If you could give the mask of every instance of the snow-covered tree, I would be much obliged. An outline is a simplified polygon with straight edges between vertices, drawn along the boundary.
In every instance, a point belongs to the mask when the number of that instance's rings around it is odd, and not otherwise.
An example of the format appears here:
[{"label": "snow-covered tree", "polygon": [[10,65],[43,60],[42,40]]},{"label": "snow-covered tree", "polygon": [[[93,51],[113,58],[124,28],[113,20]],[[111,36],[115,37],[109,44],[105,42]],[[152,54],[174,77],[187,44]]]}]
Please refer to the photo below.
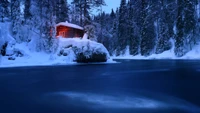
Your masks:
[{"label": "snow-covered tree", "polygon": [[183,56],[186,52],[184,49],[184,45],[185,47],[184,42],[184,22],[183,17],[184,11],[184,7],[183,3],[184,5],[184,0],[178,0],[177,3],[178,1],[177,5],[178,3],[178,13],[177,18],[178,16],[177,21],[177,23],[176,28],[177,28],[176,32],[177,30],[176,37],[176,41],[175,46],[176,46],[175,50],[175,54],[178,56]]},{"label": "snow-covered tree", "polygon": [[80,16],[79,15],[80,19],[80,25],[83,26],[91,24],[91,19],[90,15],[91,13],[91,9],[98,8],[105,4],[104,0],[73,0],[72,3],[72,5],[73,3],[75,7]]},{"label": "snow-covered tree", "polygon": [[127,19],[128,15],[127,14],[127,9],[126,0],[121,0],[119,11],[119,18],[118,22],[119,20],[118,27],[118,38],[117,36],[118,40],[118,46],[119,44],[117,51],[117,55],[120,55],[125,53],[125,50],[128,43],[127,42],[127,34],[128,36],[127,31],[127,24],[128,26]]},{"label": "snow-covered tree", "polygon": [[188,47],[188,52],[190,49],[191,51],[193,47],[196,42],[196,35],[199,33],[196,33],[196,30],[198,26],[197,23],[197,14],[195,9],[196,3],[196,1],[194,0],[185,0],[184,13],[185,14],[184,19],[184,24],[185,30],[184,28],[185,37],[187,38],[186,41],[187,39],[186,43]]},{"label": "snow-covered tree", "polygon": [[153,5],[152,1],[145,0],[141,0],[141,15],[142,13],[141,20],[142,24],[141,29],[141,46],[140,44],[141,51],[141,55],[148,56],[152,54],[155,46],[155,40],[156,42],[155,38],[156,38],[154,26],[154,20],[152,7]]},{"label": "snow-covered tree", "polygon": [[68,9],[69,11],[68,7],[67,0],[57,0],[56,3],[56,23],[61,22],[69,21],[69,19],[68,12],[69,12]]},{"label": "snow-covered tree", "polygon": [[88,36],[88,39],[95,41],[97,41],[97,36],[95,34],[95,26],[93,25],[86,25],[84,28]]},{"label": "snow-covered tree", "polygon": [[128,7],[128,11],[127,9],[128,14],[127,27],[127,40],[129,47],[130,53],[131,55],[135,55],[139,54],[140,44],[139,46],[140,42],[139,29],[138,24],[137,26],[135,19],[136,15],[136,11],[135,13],[137,7],[136,7],[134,3],[136,1],[130,0],[129,0],[127,5]]},{"label": "snow-covered tree", "polygon": [[158,20],[156,22],[156,33],[158,38],[156,39],[158,39],[156,51],[157,54],[161,53],[170,49],[171,49],[171,46],[170,39],[174,39],[174,34],[173,30],[175,22],[174,19],[175,21],[176,13],[176,5],[175,1],[161,0],[160,1],[159,13]]},{"label": "snow-covered tree", "polygon": [[81,18],[79,13],[80,13],[76,7],[74,6],[76,5],[68,5],[70,6],[69,15],[69,21],[72,23],[77,23],[75,24],[80,25],[81,21],[80,23],[80,18]]},{"label": "snow-covered tree", "polygon": [[31,0],[25,0],[24,5],[24,18],[26,22],[28,20],[31,19],[32,15],[30,11],[31,4]]},{"label": "snow-covered tree", "polygon": [[176,34],[176,40],[175,47],[176,45],[175,52],[176,56],[180,57],[184,55],[190,50],[192,49],[192,46],[195,41],[195,33],[197,26],[197,21],[195,9],[195,1],[191,0],[178,0],[177,3],[178,7],[178,11],[176,29],[177,33]]},{"label": "snow-covered tree", "polygon": [[39,36],[40,37],[36,40],[37,46],[37,50],[40,51],[45,51],[49,53],[55,51],[57,43],[56,42],[55,33],[56,35],[55,27],[56,17],[55,10],[56,0],[35,0],[34,3],[34,7],[33,12],[36,12],[34,13],[33,14],[33,20],[35,20],[34,25],[36,29],[35,31]]},{"label": "snow-covered tree", "polygon": [[118,38],[118,21],[119,23],[118,19],[119,15],[119,11],[117,7],[117,11],[116,9],[115,13],[112,9],[110,16],[111,20],[111,24],[109,29],[110,29],[111,38],[109,40],[109,45],[108,49],[111,55],[115,55],[116,53],[115,54],[118,45],[117,41],[118,42],[117,36]]},{"label": "snow-covered tree", "polygon": [[9,1],[7,0],[0,0],[0,14],[1,22],[4,22],[4,18],[9,16],[9,10],[8,5],[9,7]]},{"label": "snow-covered tree", "polygon": [[21,18],[20,2],[20,1],[21,0],[11,0],[11,19],[12,23],[11,30],[13,36],[17,42],[21,42],[23,41],[23,37],[21,33],[20,35],[20,29],[23,23],[23,22]]}]

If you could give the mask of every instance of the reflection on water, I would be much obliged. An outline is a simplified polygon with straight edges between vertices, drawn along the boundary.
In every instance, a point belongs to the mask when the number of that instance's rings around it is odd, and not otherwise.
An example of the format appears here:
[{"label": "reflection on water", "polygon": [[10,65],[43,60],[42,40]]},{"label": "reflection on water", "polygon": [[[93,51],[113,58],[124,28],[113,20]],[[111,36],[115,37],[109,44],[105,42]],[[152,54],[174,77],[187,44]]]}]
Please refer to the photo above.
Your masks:
[{"label": "reflection on water", "polygon": [[44,96],[47,97],[48,97],[48,103],[51,101],[53,101],[52,103],[54,103],[55,96],[56,97],[61,97],[62,102],[59,104],[62,104],[62,106],[65,102],[67,106],[68,105],[72,103],[74,104],[72,105],[76,105],[84,107],[85,106],[89,107],[88,106],[92,109],[98,108],[99,109],[130,109],[152,109],[166,109],[164,110],[171,109],[176,109],[183,110],[183,111],[195,113],[200,112],[200,108],[190,103],[180,99],[173,97],[166,97],[162,99],[154,97],[149,98],[136,95],[132,96],[134,97],[126,96],[121,96],[103,95],[88,93],[67,92],[55,92],[57,93],[52,93]]}]

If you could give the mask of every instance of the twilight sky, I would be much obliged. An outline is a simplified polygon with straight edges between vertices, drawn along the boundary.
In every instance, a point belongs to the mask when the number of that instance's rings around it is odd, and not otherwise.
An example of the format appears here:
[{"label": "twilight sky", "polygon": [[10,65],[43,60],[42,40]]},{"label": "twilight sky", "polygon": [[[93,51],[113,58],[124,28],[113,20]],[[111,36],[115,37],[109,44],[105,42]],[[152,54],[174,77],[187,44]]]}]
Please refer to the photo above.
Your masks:
[{"label": "twilight sky", "polygon": [[[106,4],[107,5],[103,7],[103,11],[107,12],[105,13],[110,13],[112,8],[115,10],[116,10],[116,8],[120,6],[120,0],[105,0]],[[72,0],[69,0],[68,3],[71,3]]]},{"label": "twilight sky", "polygon": [[120,0],[105,0],[107,6],[104,6],[103,9],[106,13],[110,13],[112,8],[115,10],[116,10],[116,8],[120,6]]}]

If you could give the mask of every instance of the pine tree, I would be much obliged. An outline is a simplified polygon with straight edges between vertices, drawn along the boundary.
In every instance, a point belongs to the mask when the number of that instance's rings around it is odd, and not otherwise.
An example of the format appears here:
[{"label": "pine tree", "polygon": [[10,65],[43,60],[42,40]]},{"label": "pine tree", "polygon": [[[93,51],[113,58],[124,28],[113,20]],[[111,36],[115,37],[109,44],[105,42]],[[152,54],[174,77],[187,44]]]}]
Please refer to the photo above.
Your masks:
[{"label": "pine tree", "polygon": [[77,8],[73,5],[69,5],[70,7],[69,13],[70,17],[70,22],[73,23],[77,23],[75,24],[80,25],[80,15],[78,10],[77,12]]},{"label": "pine tree", "polygon": [[57,0],[44,0],[44,5],[46,5],[42,7],[44,7],[44,14],[45,14],[43,18],[44,18],[44,24],[42,25],[45,25],[41,27],[43,27],[42,30],[44,35],[42,37],[44,40],[44,50],[47,52],[54,52],[56,48],[53,47],[57,47],[53,45],[57,43],[54,43],[55,39],[56,39],[55,36],[55,24],[56,18],[55,20],[56,14],[54,13],[55,11],[55,5]]},{"label": "pine tree", "polygon": [[0,14],[1,22],[4,22],[4,18],[10,16],[8,15],[9,13],[9,8],[8,10],[9,1],[7,0],[0,0]]},{"label": "pine tree", "polygon": [[25,21],[31,19],[32,15],[30,11],[31,4],[31,0],[25,0],[25,4],[24,7],[25,5],[24,12],[24,17]]},{"label": "pine tree", "polygon": [[75,12],[79,14],[79,17],[77,18],[80,18],[79,22],[79,26],[80,24],[82,27],[83,23],[83,4],[82,6],[83,2],[82,0],[73,0],[72,3],[74,5],[74,9],[77,10]]},{"label": "pine tree", "polygon": [[11,31],[12,29],[12,34],[14,38],[15,38],[17,42],[22,42],[23,41],[23,37],[21,37],[21,35],[19,33],[20,28],[22,24],[22,21],[20,17],[21,14],[20,9],[20,0],[12,0],[11,3],[11,17],[12,23],[12,27]]},{"label": "pine tree", "polygon": [[120,55],[125,53],[125,51],[127,44],[127,20],[126,22],[127,18],[127,9],[126,0],[121,0],[119,11],[119,17],[118,32],[118,44],[117,55]]},{"label": "pine tree", "polygon": [[128,39],[127,37],[129,47],[130,49],[130,53],[131,55],[135,55],[139,54],[139,47],[140,41],[139,32],[138,25],[137,27],[134,17],[135,19],[135,10],[136,6],[134,6],[134,2],[136,1],[130,0],[128,2],[128,12],[127,10],[128,14],[128,22],[127,27],[128,25],[127,32],[128,32],[127,35]]},{"label": "pine tree", "polygon": [[195,11],[195,2],[190,0],[178,0],[177,5],[178,3],[178,15],[176,27],[177,29],[176,38],[176,42],[175,47],[176,45],[175,52],[176,56],[180,57],[184,55],[190,50],[191,50],[194,44],[196,38],[195,33],[197,27],[196,22],[197,24],[197,18]]},{"label": "pine tree", "polygon": [[110,15],[111,19],[115,19],[116,17],[114,10],[112,8],[111,13]]},{"label": "pine tree", "polygon": [[185,37],[187,38],[187,42],[186,43],[188,47],[188,51],[192,49],[192,46],[195,44],[196,40],[196,35],[195,37],[196,33],[195,32],[197,28],[196,22],[197,24],[197,17],[195,9],[195,5],[196,5],[194,0],[185,0],[184,13],[185,14],[184,18],[185,16],[184,21],[184,33],[186,34]]},{"label": "pine tree", "polygon": [[68,12],[69,12],[68,9],[69,11],[67,4],[67,0],[57,0],[56,3],[56,23],[61,22],[69,21],[69,19]]},{"label": "pine tree", "polygon": [[170,15],[168,15],[168,6],[171,5],[167,3],[163,0],[160,0],[158,6],[161,6],[158,8],[159,14],[158,18],[156,22],[156,25],[157,29],[156,27],[157,40],[158,40],[156,48],[156,53],[159,54],[170,49],[171,49],[170,37],[171,38],[173,38],[173,33],[172,31],[170,35],[170,32],[172,29],[173,31],[173,27],[172,27],[171,28],[170,29],[170,24],[172,24],[172,25],[173,26],[173,24],[171,21],[170,23],[170,18],[172,18],[174,16],[173,13],[170,13]]},{"label": "pine tree", "polygon": [[[39,37],[37,41],[37,51],[44,51],[50,53],[50,52],[54,52],[57,46],[55,35],[56,31],[55,31],[56,13],[55,14],[56,10],[55,8],[56,6],[56,0],[35,0],[35,7],[38,7],[35,10],[36,13],[33,14],[34,18],[34,20],[38,20],[35,22],[35,26],[39,32],[38,31]],[[36,22],[39,21],[41,22]]]},{"label": "pine tree", "polygon": [[116,55],[117,50],[119,45],[118,44],[118,32],[119,28],[118,30],[119,20],[118,21],[119,17],[119,10],[117,7],[115,14],[115,19],[111,19],[113,20],[111,28],[111,33],[110,31],[111,35],[110,44],[110,48],[111,48],[109,52],[110,52],[111,55]]},{"label": "pine tree", "polygon": [[178,7],[178,13],[177,18],[178,16],[177,20],[176,29],[177,27],[176,39],[175,48],[176,46],[175,51],[176,56],[180,57],[181,56],[182,56],[186,53],[184,49],[184,40],[185,42],[184,37],[184,22],[183,18],[184,14],[183,16],[184,12],[184,0],[179,0],[177,1]]},{"label": "pine tree", "polygon": [[141,51],[141,55],[146,56],[148,56],[152,54],[155,47],[155,40],[156,34],[155,36],[154,21],[155,21],[153,17],[153,13],[154,13],[152,9],[153,4],[152,1],[142,0],[141,4],[142,6],[141,14],[142,13],[141,19],[142,23],[141,32],[141,46],[140,44]]},{"label": "pine tree", "polygon": [[80,17],[80,24],[81,26],[90,25],[91,23],[90,10],[94,8],[98,8],[105,4],[104,0],[73,0],[72,3],[72,5],[73,3],[79,13]]}]

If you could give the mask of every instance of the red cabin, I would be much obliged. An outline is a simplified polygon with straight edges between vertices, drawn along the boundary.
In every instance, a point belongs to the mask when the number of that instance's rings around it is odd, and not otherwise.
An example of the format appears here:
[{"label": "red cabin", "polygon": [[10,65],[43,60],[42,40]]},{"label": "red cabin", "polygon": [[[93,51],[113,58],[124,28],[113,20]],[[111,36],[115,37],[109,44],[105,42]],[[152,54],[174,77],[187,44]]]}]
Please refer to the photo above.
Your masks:
[{"label": "red cabin", "polygon": [[60,22],[62,23],[58,23],[56,26],[56,36],[58,37],[60,36],[64,38],[82,38],[84,34],[84,32],[83,28],[77,25],[66,22]]}]

